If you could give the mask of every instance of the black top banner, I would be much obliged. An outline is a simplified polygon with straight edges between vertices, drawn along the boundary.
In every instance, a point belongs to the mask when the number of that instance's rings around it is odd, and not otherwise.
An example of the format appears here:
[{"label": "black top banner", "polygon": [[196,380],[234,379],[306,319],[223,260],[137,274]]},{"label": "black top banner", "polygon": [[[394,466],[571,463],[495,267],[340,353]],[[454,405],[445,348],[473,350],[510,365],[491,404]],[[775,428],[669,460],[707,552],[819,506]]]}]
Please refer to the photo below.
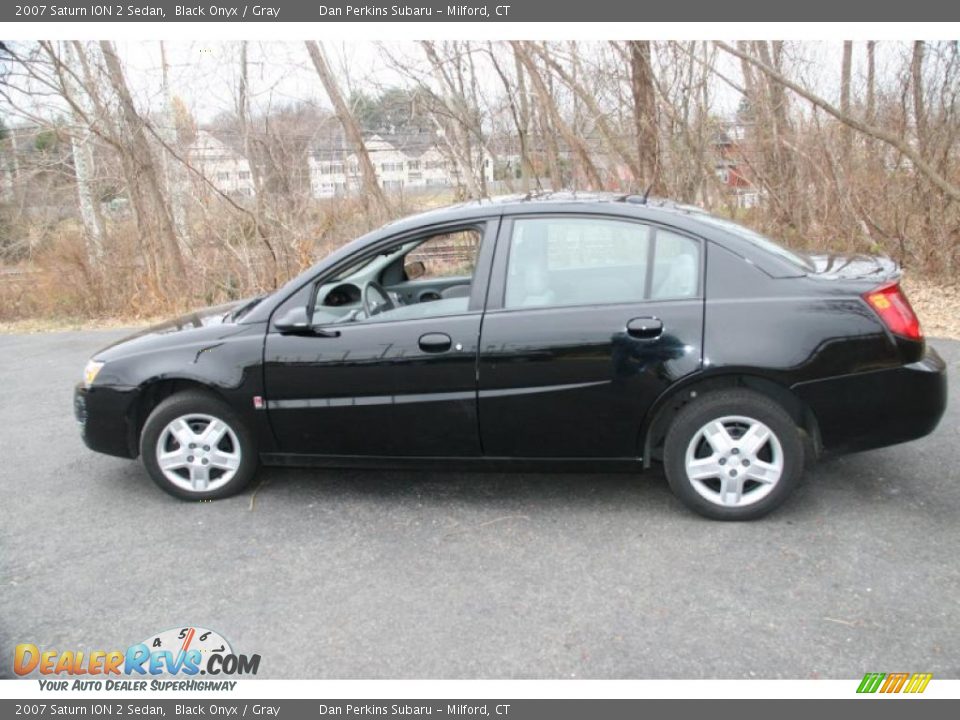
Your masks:
[{"label": "black top banner", "polygon": [[114,2],[99,0],[41,0],[37,2],[3,3],[0,7],[0,22],[329,22],[533,22],[556,21],[583,22],[678,22],[694,20],[703,22],[800,21],[935,21],[940,22],[960,19],[960,4],[934,0],[917,0],[907,3],[879,0],[868,4],[830,0],[809,0],[803,3],[773,3],[768,0],[687,0],[683,3],[613,0],[506,0],[457,4],[427,0],[404,2],[344,2],[336,0],[267,0],[262,3],[226,0],[211,3],[169,0],[141,0]]}]

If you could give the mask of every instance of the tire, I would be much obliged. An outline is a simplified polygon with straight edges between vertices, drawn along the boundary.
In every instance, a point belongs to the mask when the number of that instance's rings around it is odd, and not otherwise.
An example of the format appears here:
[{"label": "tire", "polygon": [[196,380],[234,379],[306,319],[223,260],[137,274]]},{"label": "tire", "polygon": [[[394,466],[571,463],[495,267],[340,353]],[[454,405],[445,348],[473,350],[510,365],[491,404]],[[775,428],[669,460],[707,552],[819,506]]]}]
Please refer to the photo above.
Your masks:
[{"label": "tire", "polygon": [[764,395],[744,389],[729,389],[706,394],[684,407],[673,420],[666,435],[663,458],[665,472],[672,491],[687,507],[711,519],[739,521],[762,517],[782,504],[798,484],[803,472],[804,448],[800,432],[790,415],[777,403]]},{"label": "tire", "polygon": [[258,456],[254,436],[231,407],[210,394],[198,391],[185,391],[169,397],[160,403],[150,414],[141,433],[140,450],[143,463],[154,482],[167,493],[186,500],[209,500],[223,498],[238,493],[248,485],[257,470]]}]

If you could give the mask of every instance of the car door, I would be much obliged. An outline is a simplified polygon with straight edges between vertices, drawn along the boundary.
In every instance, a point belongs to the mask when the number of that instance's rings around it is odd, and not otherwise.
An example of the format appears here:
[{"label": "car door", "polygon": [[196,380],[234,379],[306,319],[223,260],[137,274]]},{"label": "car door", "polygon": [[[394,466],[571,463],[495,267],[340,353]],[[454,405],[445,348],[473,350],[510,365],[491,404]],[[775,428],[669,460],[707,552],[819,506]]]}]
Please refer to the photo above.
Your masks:
[{"label": "car door", "polygon": [[678,379],[700,368],[704,309],[702,289],[703,241],[670,229],[616,216],[556,214],[503,218],[482,330],[479,364],[479,412],[483,449],[487,456],[529,458],[638,458],[638,434],[644,415],[661,392]]},{"label": "car door", "polygon": [[[283,334],[272,326],[266,337],[264,371],[268,413],[281,453],[364,456],[467,457],[480,455],[476,401],[476,363],[483,303],[499,217],[446,228],[426,230],[395,239],[398,246],[442,232],[475,229],[482,239],[478,249],[468,297],[411,304],[369,318],[317,327],[317,334]],[[317,278],[316,286],[323,286],[324,278]],[[379,252],[391,243],[378,244]]]}]

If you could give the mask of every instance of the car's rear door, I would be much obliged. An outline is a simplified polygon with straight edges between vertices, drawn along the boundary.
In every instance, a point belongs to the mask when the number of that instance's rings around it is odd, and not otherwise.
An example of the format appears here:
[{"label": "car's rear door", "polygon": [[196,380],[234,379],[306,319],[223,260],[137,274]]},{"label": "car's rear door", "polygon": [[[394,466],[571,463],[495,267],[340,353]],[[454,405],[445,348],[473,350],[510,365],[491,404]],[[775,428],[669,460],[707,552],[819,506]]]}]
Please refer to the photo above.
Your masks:
[{"label": "car's rear door", "polygon": [[502,222],[481,334],[479,366],[479,416],[484,454],[491,457],[544,458],[627,458],[639,456],[638,435],[645,412],[666,387],[700,367],[704,313],[702,272],[704,252],[702,241],[674,230],[619,216],[579,214],[505,216]]}]

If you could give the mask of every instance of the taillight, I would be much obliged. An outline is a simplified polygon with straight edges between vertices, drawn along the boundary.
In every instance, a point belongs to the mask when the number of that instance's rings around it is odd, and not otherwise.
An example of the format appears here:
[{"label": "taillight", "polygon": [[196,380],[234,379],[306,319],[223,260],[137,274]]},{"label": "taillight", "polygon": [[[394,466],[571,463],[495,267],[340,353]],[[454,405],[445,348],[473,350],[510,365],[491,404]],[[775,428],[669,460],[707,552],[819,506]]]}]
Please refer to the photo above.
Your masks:
[{"label": "taillight", "polygon": [[913,340],[921,340],[923,336],[919,320],[902,290],[896,281],[864,293],[864,298],[892,333]]}]

